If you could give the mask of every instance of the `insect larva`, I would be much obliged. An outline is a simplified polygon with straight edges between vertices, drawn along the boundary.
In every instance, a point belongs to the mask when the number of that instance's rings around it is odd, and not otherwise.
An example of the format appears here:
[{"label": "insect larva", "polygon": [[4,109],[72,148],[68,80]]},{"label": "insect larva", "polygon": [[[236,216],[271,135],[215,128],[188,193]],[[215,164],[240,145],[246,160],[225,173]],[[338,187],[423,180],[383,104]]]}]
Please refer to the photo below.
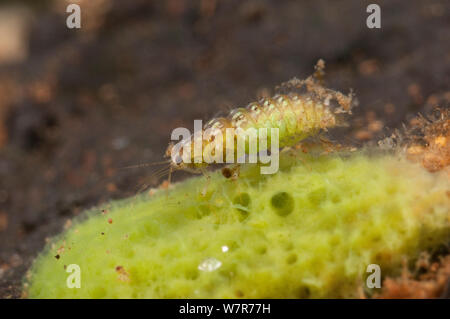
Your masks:
[{"label": "insect larva", "polygon": [[[196,136],[192,135],[190,139],[183,141],[183,147],[176,149],[170,144],[165,154],[171,157],[170,169],[177,170],[201,171],[210,164],[206,157],[222,146],[223,162],[225,162],[226,145],[234,145],[240,137],[238,133],[252,128],[257,130],[261,128],[279,128],[279,148],[293,146],[305,138],[315,135],[320,131],[335,127],[340,124],[339,113],[351,113],[352,95],[346,95],[323,87],[320,82],[320,78],[323,74],[323,61],[318,62],[315,75],[302,81],[295,78],[281,85],[280,89],[288,90],[287,94],[278,94],[270,98],[263,98],[256,102],[252,102],[245,108],[237,108],[231,111],[227,117],[215,118],[208,122],[203,128],[202,134]],[[194,154],[194,147],[195,141],[201,144],[203,152],[202,158],[207,160],[195,161]],[[190,152],[190,162],[186,163],[182,161],[183,151],[186,147]],[[233,133],[232,142],[226,134],[226,129],[231,129]],[[216,139],[216,135],[221,135],[224,139]],[[258,146],[258,152],[265,151]],[[299,93],[302,88],[304,92]],[[267,148],[271,145],[267,143]]]}]

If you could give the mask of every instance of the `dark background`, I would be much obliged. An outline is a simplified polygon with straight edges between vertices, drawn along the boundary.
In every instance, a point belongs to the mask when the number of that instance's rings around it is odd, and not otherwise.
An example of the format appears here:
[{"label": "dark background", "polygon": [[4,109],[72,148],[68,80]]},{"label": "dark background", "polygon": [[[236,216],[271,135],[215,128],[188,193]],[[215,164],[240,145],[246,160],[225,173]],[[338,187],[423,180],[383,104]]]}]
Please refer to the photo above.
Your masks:
[{"label": "dark background", "polygon": [[[87,208],[112,198],[120,198],[134,194],[142,183],[149,180],[155,187],[158,183],[149,169],[117,169],[128,165],[161,160],[172,130],[179,126],[192,128],[194,119],[208,119],[221,111],[246,104],[261,95],[273,93],[274,86],[295,76],[303,78],[311,74],[317,59],[324,58],[327,64],[327,86],[346,92],[353,88],[360,104],[344,137],[356,143],[372,141],[387,135],[390,129],[399,128],[419,112],[426,113],[434,106],[448,107],[450,98],[450,2],[446,0],[335,1],[183,0],[151,1],[136,0],[20,1],[0,1],[0,298],[21,297],[21,280],[32,260],[43,247],[46,239],[60,232],[67,221]],[[70,30],[65,26],[66,7],[70,2],[80,4],[82,11],[82,28]],[[366,7],[371,1],[381,5],[382,29],[368,29]],[[180,179],[187,174],[179,173],[174,179]]]}]

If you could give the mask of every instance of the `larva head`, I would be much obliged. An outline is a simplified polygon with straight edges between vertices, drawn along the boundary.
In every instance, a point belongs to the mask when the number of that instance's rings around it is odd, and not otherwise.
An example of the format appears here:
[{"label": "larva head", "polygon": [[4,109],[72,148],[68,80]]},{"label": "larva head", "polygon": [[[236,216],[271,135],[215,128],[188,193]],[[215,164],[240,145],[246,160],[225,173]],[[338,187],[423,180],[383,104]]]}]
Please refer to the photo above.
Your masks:
[{"label": "larva head", "polygon": [[[193,155],[193,144],[190,140],[186,140],[174,145],[173,143],[170,143],[165,153],[166,157],[170,157],[169,164],[172,171],[179,170],[183,170],[195,173],[199,173],[206,164],[202,162],[203,163],[195,163]],[[186,162],[184,160],[185,155],[184,154],[184,149],[190,149],[191,151],[190,161]]]},{"label": "larva head", "polygon": [[250,124],[254,123],[249,113],[249,110],[244,108],[239,108],[232,110],[230,114],[231,121],[231,125],[234,127],[244,127]]}]

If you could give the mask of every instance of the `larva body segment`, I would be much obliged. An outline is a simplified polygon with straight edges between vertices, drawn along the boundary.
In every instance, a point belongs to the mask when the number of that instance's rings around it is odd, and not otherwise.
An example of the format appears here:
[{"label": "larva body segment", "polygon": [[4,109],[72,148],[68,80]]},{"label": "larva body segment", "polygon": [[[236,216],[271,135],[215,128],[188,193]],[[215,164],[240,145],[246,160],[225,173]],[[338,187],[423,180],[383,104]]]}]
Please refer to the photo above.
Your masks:
[{"label": "larva body segment", "polygon": [[[279,148],[293,146],[305,138],[315,135],[320,131],[329,129],[339,125],[338,117],[340,113],[351,113],[351,95],[347,95],[325,88],[312,77],[302,81],[295,79],[285,83],[280,87],[288,87],[290,91],[285,94],[279,94],[250,103],[246,108],[237,108],[231,111],[227,117],[217,118],[210,121],[203,127],[202,134],[192,135],[190,139],[184,142],[190,153],[190,163],[172,161],[171,166],[175,169],[184,169],[196,171],[201,170],[211,163],[216,162],[221,150],[221,162],[226,163],[227,148],[232,148],[235,152],[238,139],[245,139],[245,152],[249,154],[248,137],[244,132],[257,131],[262,128],[266,128],[268,137],[264,150],[258,142],[257,153],[270,149],[270,129],[275,128],[279,129]],[[183,149],[174,150],[170,145],[166,153],[173,158],[182,158]],[[196,142],[202,146],[201,160],[194,155],[194,146]],[[307,90],[303,93],[297,93],[296,90],[303,88]],[[236,154],[234,154],[234,160],[236,160]]]}]

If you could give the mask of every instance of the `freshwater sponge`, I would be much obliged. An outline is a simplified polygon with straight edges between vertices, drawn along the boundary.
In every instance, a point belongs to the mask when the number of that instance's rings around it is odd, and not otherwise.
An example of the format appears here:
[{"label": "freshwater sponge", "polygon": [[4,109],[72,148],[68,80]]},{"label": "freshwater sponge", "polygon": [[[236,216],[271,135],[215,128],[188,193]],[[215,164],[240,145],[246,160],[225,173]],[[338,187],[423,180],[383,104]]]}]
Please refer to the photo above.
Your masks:
[{"label": "freshwater sponge", "polygon": [[[209,183],[204,177],[193,178],[177,184],[169,192],[159,191],[151,197],[147,194],[90,211],[85,219],[76,222],[38,257],[28,275],[25,292],[32,298],[292,298],[355,297],[359,288],[364,289],[367,265],[375,263],[381,266],[382,277],[398,274],[402,260],[414,261],[421,250],[447,243],[449,238],[449,179],[443,174],[429,172],[398,154],[334,153],[318,156],[290,151],[281,153],[280,171],[273,175],[260,175],[258,166],[249,165],[241,167],[241,176],[235,180],[225,178],[218,173],[212,173]],[[78,264],[81,270],[81,288],[68,288],[66,282],[69,275],[65,269],[71,264]]]}]

